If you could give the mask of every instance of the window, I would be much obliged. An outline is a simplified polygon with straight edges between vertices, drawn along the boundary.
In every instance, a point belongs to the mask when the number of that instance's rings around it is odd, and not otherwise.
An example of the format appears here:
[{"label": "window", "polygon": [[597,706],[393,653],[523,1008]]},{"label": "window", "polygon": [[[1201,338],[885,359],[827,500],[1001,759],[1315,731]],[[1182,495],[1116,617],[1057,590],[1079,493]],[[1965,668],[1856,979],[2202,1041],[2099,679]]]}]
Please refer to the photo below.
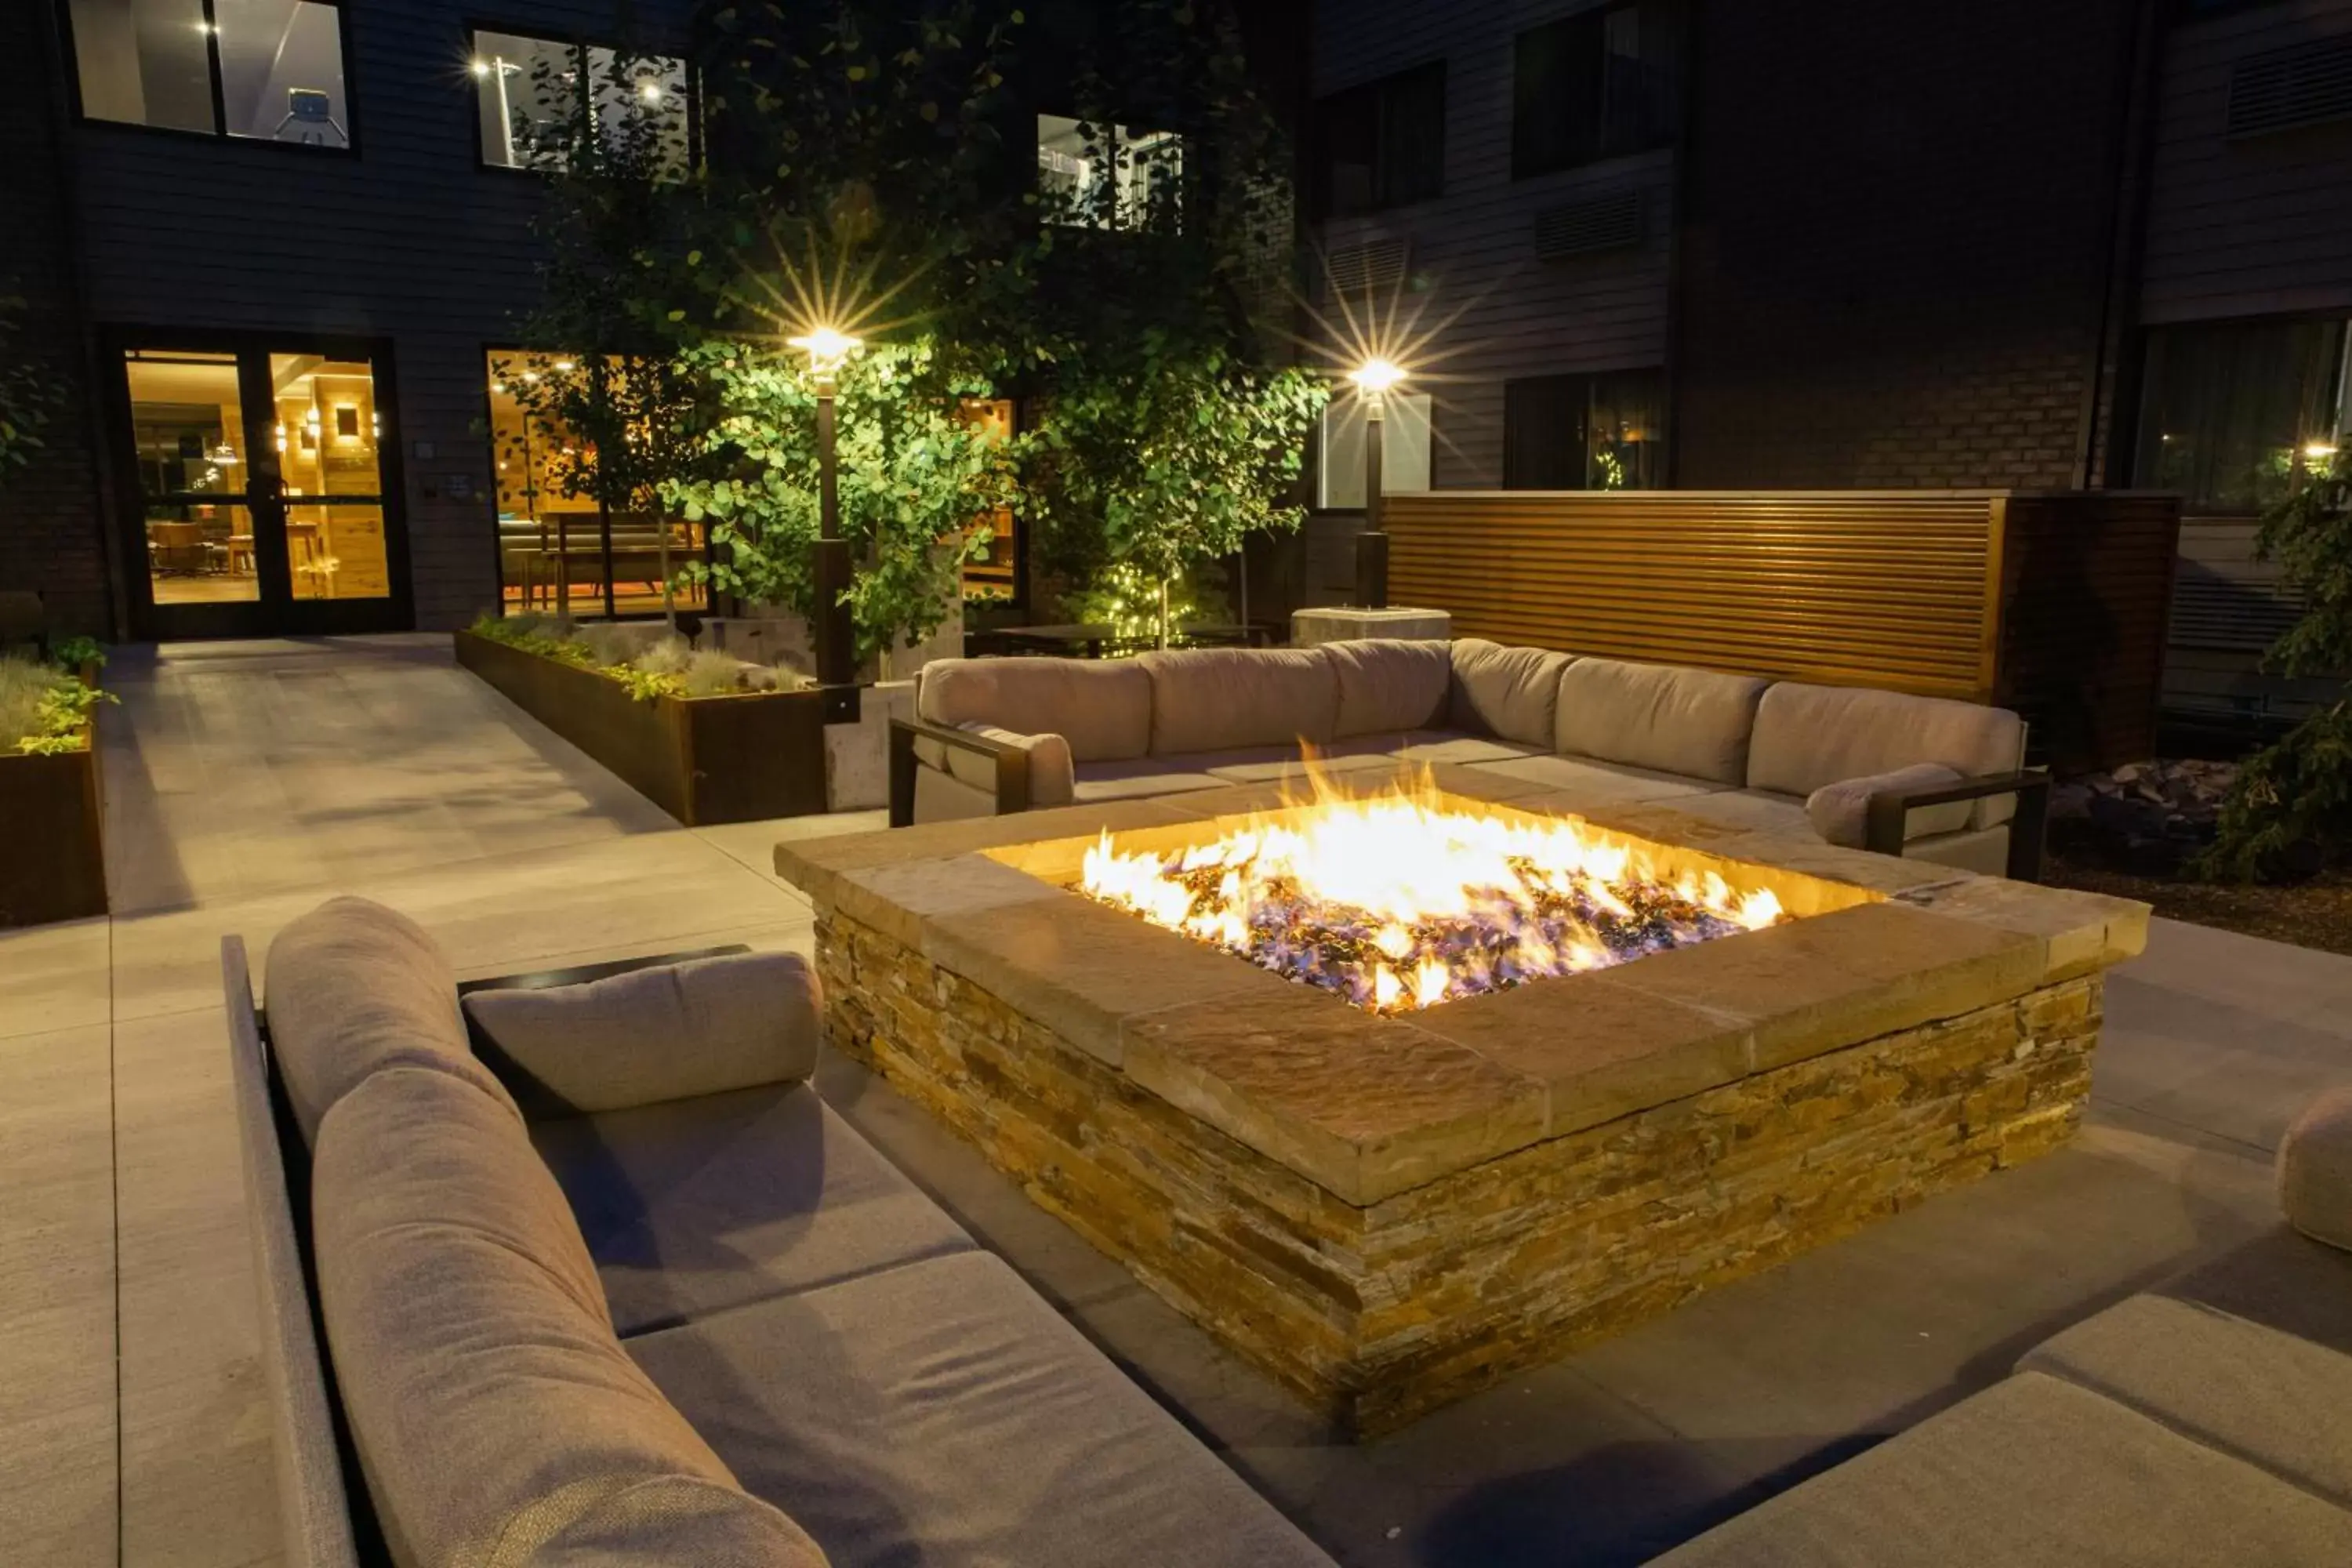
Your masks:
[{"label": "window", "polygon": [[1087,226],[1129,230],[1180,228],[1184,159],[1182,139],[1174,132],[1144,131],[1120,126],[1093,127],[1067,116],[1037,115],[1038,189],[1054,221]]},{"label": "window", "polygon": [[[1321,417],[1317,505],[1323,510],[1356,510],[1365,506],[1365,424],[1360,401],[1345,395],[1327,405]],[[1387,397],[1381,433],[1382,494],[1425,492],[1431,489],[1433,399],[1429,395],[1391,393]]]},{"label": "window", "polygon": [[1518,35],[1515,50],[1512,171],[1517,179],[1671,144],[1679,132],[1683,13],[1679,0],[1638,0],[1587,11]]},{"label": "window", "polygon": [[2134,483],[2143,488],[2179,491],[2191,511],[2252,515],[2291,494],[2301,475],[2335,454],[2352,423],[2347,405],[2347,322],[2340,320],[2240,322],[2155,330],[2148,334],[2140,431],[2135,455]]},{"label": "window", "polygon": [[1657,369],[1517,379],[1506,383],[1504,484],[1507,489],[1571,490],[1652,489],[1664,487],[1666,437],[1663,373]]},{"label": "window", "polygon": [[81,112],[85,118],[240,138],[339,149],[352,145],[339,0],[69,0]]},{"label": "window", "polygon": [[547,169],[562,165],[572,135],[586,114],[609,142],[640,125],[649,127],[665,159],[682,174],[689,159],[688,79],[682,59],[622,54],[614,47],[477,30],[470,67],[478,85],[478,118],[482,163],[494,167]]},{"label": "window", "polygon": [[1318,218],[1344,217],[1421,201],[1442,195],[1444,181],[1445,69],[1442,60],[1338,93],[1315,105],[1310,176],[1313,210]]}]

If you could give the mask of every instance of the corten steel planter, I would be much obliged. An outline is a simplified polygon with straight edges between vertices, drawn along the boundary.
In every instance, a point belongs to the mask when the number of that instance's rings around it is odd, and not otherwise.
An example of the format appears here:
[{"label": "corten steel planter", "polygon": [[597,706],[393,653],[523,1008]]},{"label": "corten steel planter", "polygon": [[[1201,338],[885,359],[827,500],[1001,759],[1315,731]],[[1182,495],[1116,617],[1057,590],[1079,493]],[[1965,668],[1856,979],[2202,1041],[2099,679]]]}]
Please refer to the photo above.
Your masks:
[{"label": "corten steel planter", "polygon": [[688,826],[824,813],[827,809],[822,699],[814,690],[639,701],[611,678],[461,631],[455,634],[457,661]]},{"label": "corten steel planter", "polygon": [[0,929],[105,915],[109,908],[102,846],[102,794],[100,761],[94,731],[89,731],[86,749],[55,755],[0,754]]}]

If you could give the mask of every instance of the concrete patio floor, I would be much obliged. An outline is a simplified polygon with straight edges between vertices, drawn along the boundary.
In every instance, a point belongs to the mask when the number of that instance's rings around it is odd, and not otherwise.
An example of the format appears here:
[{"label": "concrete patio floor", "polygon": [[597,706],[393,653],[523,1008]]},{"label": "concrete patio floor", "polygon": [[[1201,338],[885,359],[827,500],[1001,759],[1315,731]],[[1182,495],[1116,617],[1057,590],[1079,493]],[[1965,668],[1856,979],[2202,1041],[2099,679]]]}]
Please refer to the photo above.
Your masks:
[{"label": "concrete patio floor", "polygon": [[[126,649],[108,674],[123,702],[103,719],[114,917],[0,936],[0,1559],[28,1563],[248,1565],[277,1562],[271,1480],[215,966],[218,937],[241,931],[255,947],[331,891],[365,892],[419,918],[467,976],[730,942],[806,951],[810,909],[768,870],[777,837],[876,826],[874,815],[688,831],[450,664],[446,638],[417,637]],[[2112,977],[2092,1125],[2062,1154],[1952,1194],[1360,1448],[1334,1443],[1269,1383],[1225,1355],[889,1090],[839,1059],[819,1073],[827,1098],[1341,1561],[1351,1565],[1632,1563],[1997,1379],[2030,1343],[2137,1288],[2272,1227],[2269,1159],[2286,1121],[2319,1088],[2352,1078],[2352,960],[2159,921],[2147,954]]]}]

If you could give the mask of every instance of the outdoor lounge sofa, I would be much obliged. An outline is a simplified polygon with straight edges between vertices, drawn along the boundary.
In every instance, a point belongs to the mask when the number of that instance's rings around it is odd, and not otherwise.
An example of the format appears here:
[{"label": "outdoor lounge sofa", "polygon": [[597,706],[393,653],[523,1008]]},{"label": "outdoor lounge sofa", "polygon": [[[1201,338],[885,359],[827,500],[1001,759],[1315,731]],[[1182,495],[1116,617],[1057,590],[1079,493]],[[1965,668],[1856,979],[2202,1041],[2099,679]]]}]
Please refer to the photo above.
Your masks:
[{"label": "outdoor lounge sofa", "polygon": [[1448,763],[1577,792],[1597,805],[1659,802],[1693,816],[1765,830],[1801,833],[1979,871],[2032,879],[2038,875],[2048,780],[2021,771],[2026,726],[2008,710],[1872,689],[1819,686],[1463,640],[1347,640],[1307,648],[1169,650],[1118,661],[1022,658],[937,660],[921,674],[915,719],[891,723],[891,820],[894,826],[1294,777],[1309,748],[1331,773]]},{"label": "outdoor lounge sofa", "polygon": [[2280,1149],[2280,1190],[2287,1224],[2165,1285],[2119,1302],[2032,1349],[2004,1381],[1656,1559],[1654,1568],[1971,1568],[1985,1564],[2202,1568],[2213,1564],[2335,1568],[2352,1562],[2352,1088],[2325,1097],[2292,1130]]},{"label": "outdoor lounge sofa", "polygon": [[459,990],[428,936],[381,905],[343,898],[294,921],[269,952],[267,1030],[255,1010],[241,942],[224,943],[224,972],[253,1225],[287,1564],[299,1568],[387,1560],[404,1568],[515,1564],[875,1565],[1190,1563],[1329,1568],[1320,1552],[827,1107],[808,1082],[818,1041],[816,981],[801,959],[770,953],[644,967],[551,989]]}]

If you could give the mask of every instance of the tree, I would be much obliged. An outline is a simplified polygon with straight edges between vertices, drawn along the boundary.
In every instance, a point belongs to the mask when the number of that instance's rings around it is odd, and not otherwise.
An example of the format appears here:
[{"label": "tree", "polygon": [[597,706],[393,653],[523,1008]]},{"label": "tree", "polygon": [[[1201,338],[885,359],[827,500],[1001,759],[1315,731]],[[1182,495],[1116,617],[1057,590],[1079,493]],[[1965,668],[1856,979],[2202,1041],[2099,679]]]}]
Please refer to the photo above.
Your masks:
[{"label": "tree", "polygon": [[[625,47],[609,51],[575,51],[568,69],[550,57],[536,62],[530,99],[557,111],[541,120],[518,111],[515,143],[525,163],[549,177],[549,198],[537,226],[544,245],[541,301],[522,324],[533,352],[494,367],[524,415],[525,430],[553,440],[543,468],[561,494],[596,500],[609,511],[658,513],[664,486],[684,482],[708,456],[702,389],[678,359],[690,328],[667,280],[692,263],[681,253],[682,214],[693,202],[685,98],[661,60]],[[666,615],[675,623],[668,527],[657,528]]]},{"label": "tree", "polygon": [[2257,557],[2278,562],[2286,586],[2304,599],[2304,615],[2265,655],[2265,668],[2288,677],[2333,679],[2344,683],[2336,700],[2247,761],[2220,816],[2217,838],[2198,865],[2208,875],[2236,879],[2307,871],[2352,855],[2352,453],[2340,450],[2294,493],[2263,515],[2257,535]]},{"label": "tree", "polygon": [[[1294,500],[1305,443],[1328,393],[1320,379],[1285,364],[1295,248],[1287,144],[1252,79],[1233,10],[1192,0],[1107,0],[1098,30],[1077,48],[1073,93],[1082,152],[1042,180],[1025,271],[1038,281],[1034,305],[1018,335],[1032,361],[1048,368],[1042,418],[1028,450],[1026,515],[1049,564],[1089,583],[1115,567],[1143,573],[1164,587],[1189,564],[1234,552],[1250,531],[1296,529],[1305,511]],[[1163,647],[1171,630],[1164,612],[1157,631]]]},{"label": "tree", "polygon": [[[957,596],[962,563],[983,552],[991,534],[978,521],[1012,503],[1015,489],[1013,452],[970,413],[965,400],[988,396],[989,384],[945,366],[929,341],[877,346],[845,364],[837,378],[836,410],[841,527],[860,565],[848,593],[859,654],[879,656],[887,678],[892,650],[935,635]],[[683,369],[713,388],[716,405],[708,474],[667,486],[664,495],[690,521],[706,522],[716,547],[711,563],[689,565],[688,575],[749,599],[782,604],[814,616],[813,552],[819,531],[814,382],[803,361],[715,342],[688,353]]]}]

